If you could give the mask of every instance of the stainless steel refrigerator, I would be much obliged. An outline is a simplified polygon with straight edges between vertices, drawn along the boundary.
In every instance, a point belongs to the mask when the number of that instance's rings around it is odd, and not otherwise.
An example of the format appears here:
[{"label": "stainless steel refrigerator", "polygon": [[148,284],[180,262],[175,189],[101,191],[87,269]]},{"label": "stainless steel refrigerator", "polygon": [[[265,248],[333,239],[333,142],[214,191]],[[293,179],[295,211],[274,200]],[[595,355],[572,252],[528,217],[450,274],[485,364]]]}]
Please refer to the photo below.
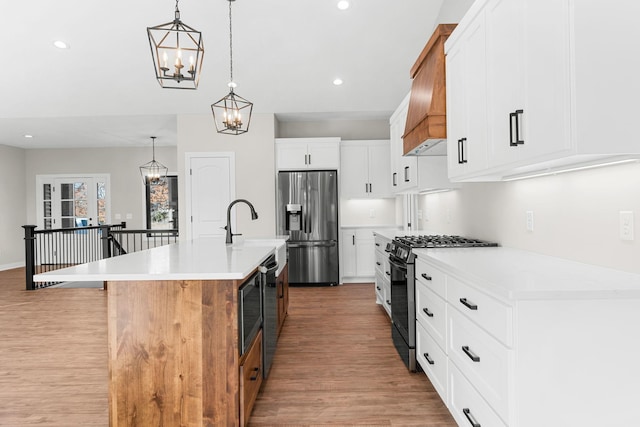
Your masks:
[{"label": "stainless steel refrigerator", "polygon": [[289,236],[288,246],[289,266],[289,283],[294,284],[326,284],[337,285],[339,281],[338,228],[338,192],[337,171],[308,171],[278,172],[277,213],[276,217],[278,234]]}]

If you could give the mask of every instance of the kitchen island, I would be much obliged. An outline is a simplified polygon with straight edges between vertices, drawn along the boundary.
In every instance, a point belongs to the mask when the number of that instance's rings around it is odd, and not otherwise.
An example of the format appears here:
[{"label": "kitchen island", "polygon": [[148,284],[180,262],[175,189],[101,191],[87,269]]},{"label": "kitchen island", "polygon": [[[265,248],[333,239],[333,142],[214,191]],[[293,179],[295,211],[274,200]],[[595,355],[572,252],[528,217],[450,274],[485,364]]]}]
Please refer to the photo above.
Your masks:
[{"label": "kitchen island", "polygon": [[166,425],[231,426],[246,424],[252,403],[246,401],[249,392],[256,394],[262,377],[252,373],[261,371],[261,332],[257,336],[245,354],[241,356],[238,326],[238,289],[277,248],[268,242],[231,245],[226,245],[217,239],[197,239],[72,267],[35,276],[34,280],[85,281],[105,281],[108,294],[109,404],[110,426]]}]

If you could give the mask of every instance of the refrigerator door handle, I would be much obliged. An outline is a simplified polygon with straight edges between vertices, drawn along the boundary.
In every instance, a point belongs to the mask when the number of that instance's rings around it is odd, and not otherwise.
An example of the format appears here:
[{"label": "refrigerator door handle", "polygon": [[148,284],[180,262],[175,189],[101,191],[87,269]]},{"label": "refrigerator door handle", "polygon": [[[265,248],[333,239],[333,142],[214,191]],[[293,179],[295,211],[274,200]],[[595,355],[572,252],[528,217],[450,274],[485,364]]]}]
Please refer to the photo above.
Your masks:
[{"label": "refrigerator door handle", "polygon": [[288,248],[295,248],[316,247],[332,247],[336,245],[336,241],[331,241],[327,242],[305,242],[287,243]]}]

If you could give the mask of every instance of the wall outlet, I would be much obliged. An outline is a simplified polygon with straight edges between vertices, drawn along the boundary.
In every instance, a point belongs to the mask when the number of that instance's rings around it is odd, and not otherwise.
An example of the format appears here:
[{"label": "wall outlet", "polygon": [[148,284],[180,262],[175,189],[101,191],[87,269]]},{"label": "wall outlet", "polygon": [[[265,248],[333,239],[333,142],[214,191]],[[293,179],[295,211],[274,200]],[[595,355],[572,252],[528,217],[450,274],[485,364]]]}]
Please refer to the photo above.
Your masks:
[{"label": "wall outlet", "polygon": [[632,211],[619,211],[619,232],[621,240],[630,241],[634,241],[634,216]]},{"label": "wall outlet", "polygon": [[369,218],[375,218],[375,209],[370,209],[369,212]]},{"label": "wall outlet", "polygon": [[526,211],[526,230],[529,232],[533,232],[534,230],[534,215],[533,211]]},{"label": "wall outlet", "polygon": [[126,219],[129,220],[131,220],[133,218],[133,214],[131,213],[127,213],[126,215]]},{"label": "wall outlet", "polygon": [[114,217],[116,221],[120,221],[122,219],[122,215],[120,213],[116,213],[114,216]]}]

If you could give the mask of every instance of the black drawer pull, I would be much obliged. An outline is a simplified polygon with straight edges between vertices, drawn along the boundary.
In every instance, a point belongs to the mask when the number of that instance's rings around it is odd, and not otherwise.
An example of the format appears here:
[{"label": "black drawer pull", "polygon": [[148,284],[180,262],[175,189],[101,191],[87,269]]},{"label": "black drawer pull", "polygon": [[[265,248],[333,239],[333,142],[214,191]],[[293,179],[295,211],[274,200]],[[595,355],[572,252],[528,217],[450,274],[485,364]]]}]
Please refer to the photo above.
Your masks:
[{"label": "black drawer pull", "polygon": [[376,262],[376,265],[381,266],[381,263],[380,262]]},{"label": "black drawer pull", "polygon": [[374,243],[376,244],[374,245],[379,247],[381,245],[378,243]]},{"label": "black drawer pull", "polygon": [[478,423],[473,416],[469,408],[463,408],[463,412],[465,416],[470,423],[473,427],[481,427],[481,424]]},{"label": "black drawer pull", "polygon": [[391,301],[390,300],[386,300],[387,305],[391,306],[389,305],[391,305]]},{"label": "black drawer pull", "polygon": [[434,315],[433,313],[428,310],[429,309],[425,307],[424,309],[423,307],[423,312],[429,317],[433,317]]},{"label": "black drawer pull", "polygon": [[257,380],[259,375],[260,369],[261,368],[257,367],[253,369],[255,375],[251,377],[250,376],[250,381],[255,381]]},{"label": "black drawer pull", "polygon": [[465,354],[474,362],[480,362],[480,357],[478,356],[470,350],[469,346],[462,346],[462,349]]},{"label": "black drawer pull", "polygon": [[428,353],[425,353],[423,354],[425,358],[430,365],[434,365],[435,363],[430,357]]},{"label": "black drawer pull", "polygon": [[471,310],[477,310],[478,308],[479,307],[475,304],[467,300],[467,298],[460,298],[459,301],[465,306]]},{"label": "black drawer pull", "polygon": [[425,280],[430,281],[432,280],[432,277],[427,275],[426,273],[422,273],[421,275]]},{"label": "black drawer pull", "polygon": [[385,274],[389,276],[391,275],[391,273],[387,271],[385,271]]},{"label": "black drawer pull", "polygon": [[378,290],[380,290],[382,289],[378,286],[376,286],[377,291]]}]

